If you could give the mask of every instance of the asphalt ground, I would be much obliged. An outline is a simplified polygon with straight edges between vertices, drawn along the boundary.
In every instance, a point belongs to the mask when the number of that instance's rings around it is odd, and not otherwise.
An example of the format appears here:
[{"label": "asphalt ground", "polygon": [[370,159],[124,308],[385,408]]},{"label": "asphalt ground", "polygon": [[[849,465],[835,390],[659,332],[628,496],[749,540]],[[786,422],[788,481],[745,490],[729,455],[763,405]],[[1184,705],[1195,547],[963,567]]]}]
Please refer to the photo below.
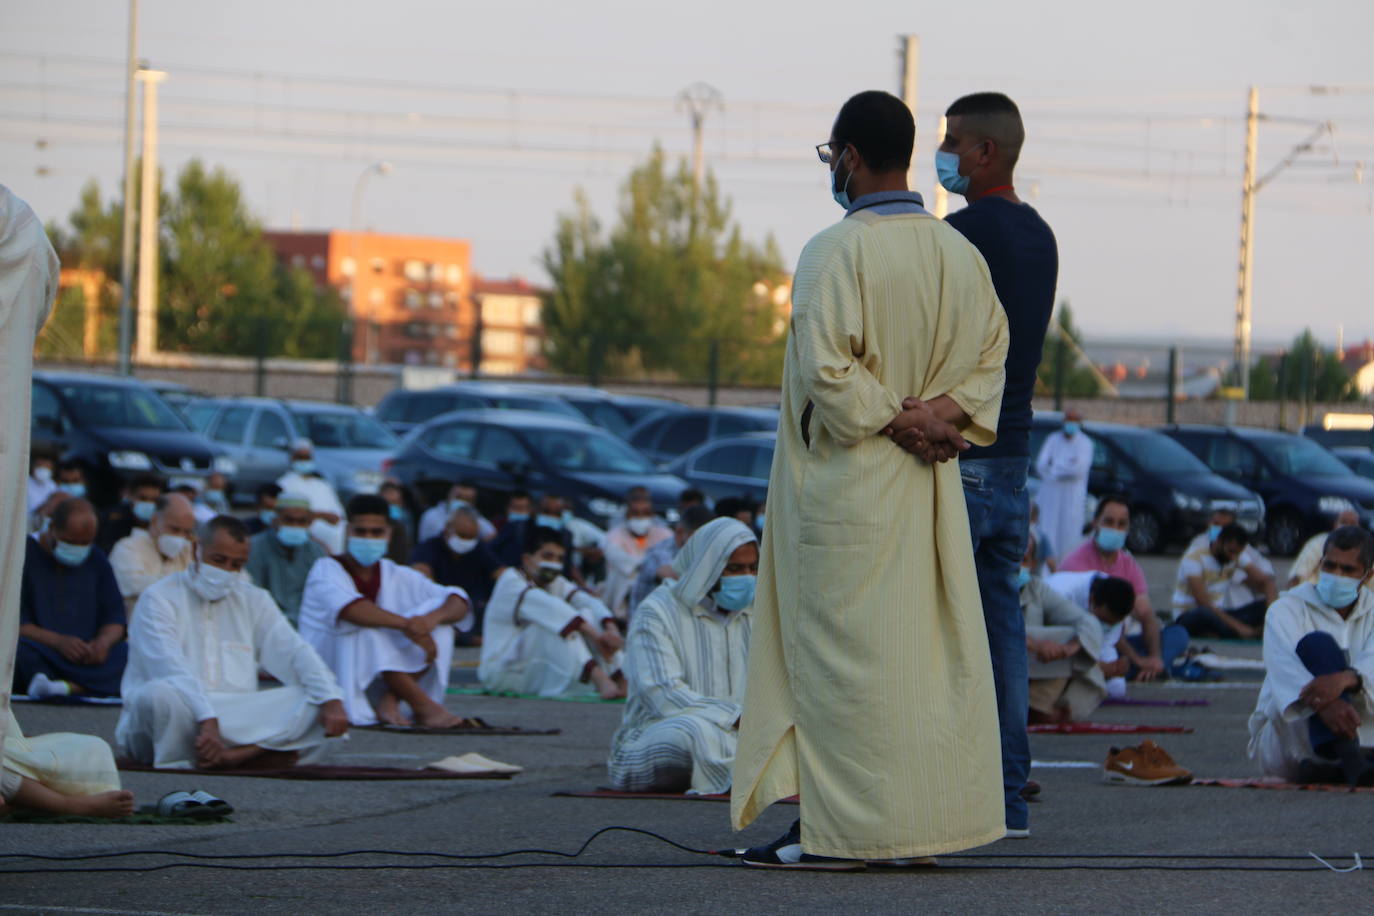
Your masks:
[{"label": "asphalt ground", "polygon": [[[1374,796],[1201,787],[1125,788],[1102,784],[1099,767],[1110,745],[1137,737],[1032,735],[1033,777],[1044,786],[1042,800],[1032,806],[1032,838],[999,842],[963,855],[942,857],[936,870],[834,874],[755,871],[727,859],[686,852],[644,835],[605,834],[576,860],[540,854],[457,861],[423,854],[473,855],[532,848],[572,852],[601,827],[620,825],[654,831],[692,848],[710,849],[766,842],[786,830],[798,809],[777,805],[744,833],[732,834],[723,802],[553,798],[553,792],[603,786],[606,754],[620,705],[450,696],[449,708],[502,724],[563,729],[551,737],[425,737],[356,731],[336,754],[340,763],[412,766],[470,750],[526,768],[510,781],[309,782],[131,773],[124,778],[143,804],[175,789],[204,788],[236,805],[233,823],[184,827],[8,824],[0,826],[0,871],[50,868],[49,874],[0,874],[0,912],[193,914],[430,913],[1009,912],[1347,913],[1365,911],[1372,888],[1364,871],[1336,875],[1306,855],[1314,851],[1345,867],[1355,852],[1374,853],[1370,827]],[[1095,720],[1190,727],[1192,734],[1154,736],[1181,763],[1203,777],[1255,775],[1245,755],[1246,722],[1258,689],[1257,673],[1218,686],[1134,686],[1137,698],[1208,699],[1205,708],[1105,707]],[[112,739],[118,709],[20,705],[15,710],[27,733],[76,730]],[[77,860],[74,856],[151,851],[247,857],[151,871],[90,871],[156,867],[193,860],[163,854]],[[1175,559],[1146,559],[1156,604],[1166,601]],[[1258,658],[1258,646],[1213,644],[1223,654]],[[291,855],[355,852],[368,854],[313,860]],[[472,667],[458,667],[455,680],[471,680]],[[60,857],[55,861],[12,857],[20,853]],[[459,663],[470,665],[476,653],[463,649]]]}]

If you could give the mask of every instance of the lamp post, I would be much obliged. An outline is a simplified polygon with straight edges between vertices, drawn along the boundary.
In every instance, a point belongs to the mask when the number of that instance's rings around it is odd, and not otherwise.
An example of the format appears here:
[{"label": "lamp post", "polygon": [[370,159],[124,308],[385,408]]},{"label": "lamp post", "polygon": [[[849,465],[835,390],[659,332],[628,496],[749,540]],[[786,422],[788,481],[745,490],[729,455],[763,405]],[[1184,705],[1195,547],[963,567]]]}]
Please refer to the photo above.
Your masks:
[{"label": "lamp post", "polygon": [[[379,161],[371,164],[363,170],[356,180],[352,199],[350,245],[353,267],[350,298],[351,310],[356,324],[363,314],[359,301],[359,278],[362,269],[357,257],[358,245],[358,236],[360,231],[362,194],[368,178],[374,173],[383,176],[390,174],[394,168],[389,161]],[[372,315],[369,315],[364,333],[365,348],[364,357],[366,363],[376,362],[375,344],[373,340]]]}]

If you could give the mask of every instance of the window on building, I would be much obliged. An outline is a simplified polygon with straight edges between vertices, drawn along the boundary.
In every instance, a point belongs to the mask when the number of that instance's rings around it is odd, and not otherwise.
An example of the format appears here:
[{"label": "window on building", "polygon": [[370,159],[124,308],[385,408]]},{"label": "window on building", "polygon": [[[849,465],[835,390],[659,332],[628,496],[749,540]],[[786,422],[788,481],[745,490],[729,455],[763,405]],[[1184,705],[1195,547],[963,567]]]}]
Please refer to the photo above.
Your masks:
[{"label": "window on building", "polygon": [[457,365],[457,354],[451,351],[444,353],[443,361],[445,366],[449,367],[453,367]]},{"label": "window on building", "polygon": [[524,325],[528,327],[538,327],[541,323],[541,303],[537,300],[525,303],[523,310]]},{"label": "window on building", "polygon": [[518,301],[511,297],[497,297],[487,296],[482,303],[483,322],[488,325],[514,327],[521,325],[521,315]]},{"label": "window on building", "polygon": [[343,257],[340,261],[340,272],[342,276],[351,277],[354,275],[356,268],[356,260],[352,257]]},{"label": "window on building", "polygon": [[383,290],[378,287],[374,287],[369,292],[368,298],[370,303],[375,306],[381,305],[384,301],[385,295]]},{"label": "window on building", "polygon": [[323,270],[326,265],[326,260],[324,256],[320,254],[315,254],[311,259],[311,267],[316,270]]},{"label": "window on building", "polygon": [[454,264],[449,264],[446,269],[447,282],[451,285],[459,285],[463,276],[462,268],[458,265]]},{"label": "window on building", "polygon": [[429,294],[428,299],[428,303],[429,307],[437,309],[442,307],[444,303],[444,294],[436,291]]},{"label": "window on building", "polygon": [[423,261],[418,260],[413,259],[404,261],[403,270],[403,274],[407,279],[417,282],[423,282],[426,278],[426,269]]},{"label": "window on building", "polygon": [[517,332],[501,330],[485,330],[482,335],[482,344],[483,352],[495,356],[517,356],[521,351],[521,335]]},{"label": "window on building", "polygon": [[384,273],[385,271],[386,264],[384,259],[380,257],[373,257],[370,262],[370,267],[373,273],[378,274]]},{"label": "window on building", "polygon": [[429,278],[432,282],[437,283],[442,282],[444,273],[443,265],[437,262],[433,262],[429,267]]},{"label": "window on building", "polygon": [[448,339],[455,340],[458,338],[458,329],[456,325],[449,324],[444,326],[444,334]]},{"label": "window on building", "polygon": [[403,296],[403,300],[406,307],[412,309],[418,309],[423,303],[424,299],[423,295],[419,291],[412,289],[406,289]]},{"label": "window on building", "polygon": [[298,269],[303,269],[306,264],[306,258],[304,254],[297,253],[291,256],[290,262],[292,267]]},{"label": "window on building", "polygon": [[539,356],[542,352],[542,338],[535,336],[526,336],[524,339],[524,352],[527,357]]}]

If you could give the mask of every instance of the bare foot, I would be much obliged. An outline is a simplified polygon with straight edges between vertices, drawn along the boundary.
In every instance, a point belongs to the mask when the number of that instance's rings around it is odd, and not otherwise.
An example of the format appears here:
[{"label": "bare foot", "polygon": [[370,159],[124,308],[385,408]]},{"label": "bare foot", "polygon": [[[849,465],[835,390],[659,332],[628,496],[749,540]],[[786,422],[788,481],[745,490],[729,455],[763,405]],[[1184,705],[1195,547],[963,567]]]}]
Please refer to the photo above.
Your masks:
[{"label": "bare foot", "polygon": [[134,811],[134,793],[126,790],[116,790],[91,795],[70,797],[69,813],[86,816],[117,818],[131,815]]},{"label": "bare foot", "polygon": [[399,699],[394,693],[387,691],[375,705],[375,711],[378,718],[383,724],[398,726],[409,726],[413,724],[411,720],[405,717],[401,712]]},{"label": "bare foot", "polygon": [[435,703],[433,708],[416,710],[416,722],[423,727],[440,729],[445,728],[456,728],[471,725],[470,720],[452,713]]},{"label": "bare foot", "polygon": [[258,745],[245,745],[236,747],[225,748],[213,759],[204,759],[198,764],[203,769],[238,769],[247,767],[256,758],[267,752]]},{"label": "bare foot", "polygon": [[614,678],[607,675],[599,665],[591,669],[590,678],[597,688],[600,698],[607,700],[624,698],[627,694],[623,677],[618,681]]}]

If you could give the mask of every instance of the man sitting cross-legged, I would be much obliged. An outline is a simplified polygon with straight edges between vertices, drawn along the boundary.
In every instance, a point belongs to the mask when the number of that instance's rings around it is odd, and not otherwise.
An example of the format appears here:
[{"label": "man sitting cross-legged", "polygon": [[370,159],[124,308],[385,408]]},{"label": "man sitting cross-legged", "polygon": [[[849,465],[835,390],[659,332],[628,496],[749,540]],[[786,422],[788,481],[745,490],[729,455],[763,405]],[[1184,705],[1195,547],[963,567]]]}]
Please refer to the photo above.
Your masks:
[{"label": "man sitting cross-legged", "polygon": [[306,582],[299,622],[301,634],[321,655],[341,683],[348,720],[355,725],[413,724],[400,707],[407,704],[417,724],[430,728],[451,728],[469,723],[442,706],[448,683],[454,644],[454,626],[466,631],[472,624],[468,598],[461,589],[438,585],[422,574],[386,559],[390,534],[389,505],[380,495],[356,495],[348,505],[347,551],[343,556],[320,558],[312,568]]},{"label": "man sitting cross-legged", "polygon": [[0,814],[7,806],[50,814],[112,818],[130,815],[134,810],[134,794],[120,789],[120,780],[109,744],[95,736],[69,733],[55,733],[26,738],[13,714],[9,713],[0,772]]},{"label": "man sitting cross-legged", "polygon": [[252,537],[250,556],[247,571],[257,585],[268,590],[287,619],[295,624],[299,617],[303,593],[308,576],[316,561],[325,556],[323,548],[309,536],[312,515],[309,498],[302,494],[286,492],[277,497],[272,524]]},{"label": "man sitting cross-legged", "polygon": [[625,696],[620,654],[623,642],[610,610],[599,600],[562,575],[566,559],[563,533],[550,527],[531,528],[520,566],[507,568],[499,577],[487,606],[479,676],[487,690],[547,696],[595,692],[607,699]]},{"label": "man sitting cross-legged", "polygon": [[1269,775],[1302,782],[1343,782],[1353,785],[1374,783],[1374,596],[1368,586],[1374,566],[1374,538],[1362,528],[1350,526],[1337,529],[1327,537],[1316,583],[1304,583],[1284,593],[1268,611],[1264,623],[1263,648],[1266,676],[1250,724],[1249,756]]},{"label": "man sitting cross-legged", "polygon": [[[267,591],[252,585],[242,573],[250,552],[248,530],[237,517],[217,516],[208,523],[193,566],[151,585],[140,598],[129,633],[129,661],[122,684],[124,706],[115,733],[120,754],[163,768],[279,768],[317,757],[326,737],[342,735],[347,728],[339,687],[321,659],[293,630]],[[258,690],[259,667],[282,682],[284,686]]]},{"label": "man sitting cross-legged", "polygon": [[627,640],[625,669],[630,693],[622,724],[612,739],[609,772],[614,788],[631,791],[722,793],[730,790],[747,669],[752,607],[759,560],[757,537],[748,526],[732,518],[717,518],[693,533],[673,562],[677,577],[656,588],[636,609]]}]

